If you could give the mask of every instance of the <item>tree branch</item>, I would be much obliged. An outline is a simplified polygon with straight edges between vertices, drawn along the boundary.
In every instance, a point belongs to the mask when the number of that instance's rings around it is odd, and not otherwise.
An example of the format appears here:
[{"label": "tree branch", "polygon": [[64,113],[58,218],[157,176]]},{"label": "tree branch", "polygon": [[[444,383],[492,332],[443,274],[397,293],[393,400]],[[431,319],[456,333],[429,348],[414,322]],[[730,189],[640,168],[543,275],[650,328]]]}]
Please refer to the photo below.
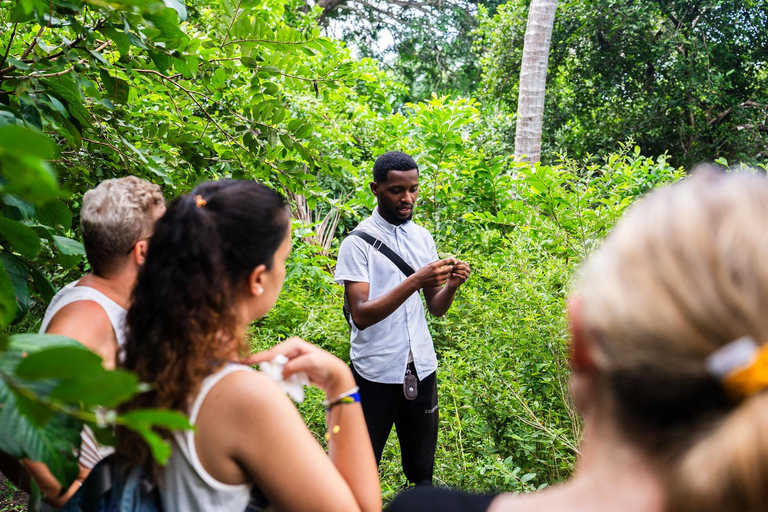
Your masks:
[{"label": "tree branch", "polygon": [[[202,96],[216,104],[219,103],[200,93],[193,92],[169,77],[155,70],[139,69],[133,69],[133,71],[146,74],[153,74],[171,83],[178,88],[186,93],[191,100],[198,106],[203,113],[218,129],[221,133],[233,143],[242,149],[246,150],[231,134],[222,128],[219,124],[197,100],[194,96],[194,94],[198,94]],[[239,163],[242,168],[245,169],[243,164],[236,152],[233,152]]]},{"label": "tree branch", "polygon": [[274,40],[252,39],[243,39],[233,40],[222,44],[221,48],[228,45],[244,43],[265,43],[270,44],[293,45],[302,45],[317,40],[315,38],[308,40],[304,41],[290,42],[278,41]]},{"label": "tree branch", "polygon": [[37,33],[28,47],[22,55],[20,60],[23,60],[27,58],[37,44],[38,39],[42,34],[46,27],[42,25]]},{"label": "tree branch", "polygon": [[7,59],[8,56],[15,36],[18,24],[19,23],[14,23],[13,30],[10,37],[4,56],[2,60],[0,60],[0,67],[1,69],[3,65]]}]

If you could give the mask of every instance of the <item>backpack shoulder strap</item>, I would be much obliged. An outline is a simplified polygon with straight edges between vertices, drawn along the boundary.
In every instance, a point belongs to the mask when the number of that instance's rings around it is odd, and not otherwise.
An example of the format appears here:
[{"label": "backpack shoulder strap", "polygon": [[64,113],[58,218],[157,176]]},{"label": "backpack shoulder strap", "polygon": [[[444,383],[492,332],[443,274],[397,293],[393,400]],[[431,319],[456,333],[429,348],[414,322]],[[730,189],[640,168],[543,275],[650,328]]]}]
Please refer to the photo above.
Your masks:
[{"label": "backpack shoulder strap", "polygon": [[403,260],[399,255],[380,240],[366,232],[361,230],[354,230],[348,234],[351,236],[356,236],[362,239],[372,246],[376,250],[388,258],[394,264],[398,267],[400,271],[408,277],[415,273],[414,269]]}]

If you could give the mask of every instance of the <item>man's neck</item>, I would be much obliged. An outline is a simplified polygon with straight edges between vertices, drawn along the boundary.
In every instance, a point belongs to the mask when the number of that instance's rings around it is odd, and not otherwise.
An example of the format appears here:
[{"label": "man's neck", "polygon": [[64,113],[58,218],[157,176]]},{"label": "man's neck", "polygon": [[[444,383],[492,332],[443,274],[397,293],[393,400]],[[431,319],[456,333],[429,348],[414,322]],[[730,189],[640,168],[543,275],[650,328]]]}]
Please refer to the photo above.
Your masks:
[{"label": "man's neck", "polygon": [[136,278],[136,272],[127,269],[116,274],[104,277],[91,273],[84,276],[79,281],[77,286],[85,286],[96,289],[127,310],[130,305],[131,297]]}]

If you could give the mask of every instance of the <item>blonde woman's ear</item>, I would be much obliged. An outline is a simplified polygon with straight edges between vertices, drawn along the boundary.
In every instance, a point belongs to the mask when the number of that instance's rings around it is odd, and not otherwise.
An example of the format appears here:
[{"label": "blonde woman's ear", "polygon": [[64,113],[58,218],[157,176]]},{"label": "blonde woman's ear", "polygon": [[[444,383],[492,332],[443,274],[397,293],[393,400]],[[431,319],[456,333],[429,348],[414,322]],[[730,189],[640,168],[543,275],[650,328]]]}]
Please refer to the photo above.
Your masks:
[{"label": "blonde woman's ear", "polygon": [[591,352],[592,348],[585,334],[582,318],[581,300],[579,296],[574,295],[568,298],[568,318],[571,335],[570,350],[570,360],[571,366],[574,372],[583,372],[592,370],[595,366]]}]

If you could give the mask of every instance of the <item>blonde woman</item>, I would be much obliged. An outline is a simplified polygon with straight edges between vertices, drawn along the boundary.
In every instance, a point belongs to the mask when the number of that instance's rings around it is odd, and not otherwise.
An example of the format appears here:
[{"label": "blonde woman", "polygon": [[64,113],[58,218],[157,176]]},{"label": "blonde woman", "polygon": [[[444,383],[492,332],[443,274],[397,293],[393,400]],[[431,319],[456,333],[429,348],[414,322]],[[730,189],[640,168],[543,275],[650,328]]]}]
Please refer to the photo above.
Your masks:
[{"label": "blonde woman", "polygon": [[709,512],[754,512],[768,510],[768,367],[768,181],[764,176],[741,173],[726,175],[706,169],[682,183],[655,192],[634,206],[585,266],[580,283],[568,307],[572,331],[572,393],[587,426],[574,476],[566,483],[537,494],[475,497],[447,491],[424,490],[400,496],[389,510],[450,510],[637,512],[686,511]]}]

